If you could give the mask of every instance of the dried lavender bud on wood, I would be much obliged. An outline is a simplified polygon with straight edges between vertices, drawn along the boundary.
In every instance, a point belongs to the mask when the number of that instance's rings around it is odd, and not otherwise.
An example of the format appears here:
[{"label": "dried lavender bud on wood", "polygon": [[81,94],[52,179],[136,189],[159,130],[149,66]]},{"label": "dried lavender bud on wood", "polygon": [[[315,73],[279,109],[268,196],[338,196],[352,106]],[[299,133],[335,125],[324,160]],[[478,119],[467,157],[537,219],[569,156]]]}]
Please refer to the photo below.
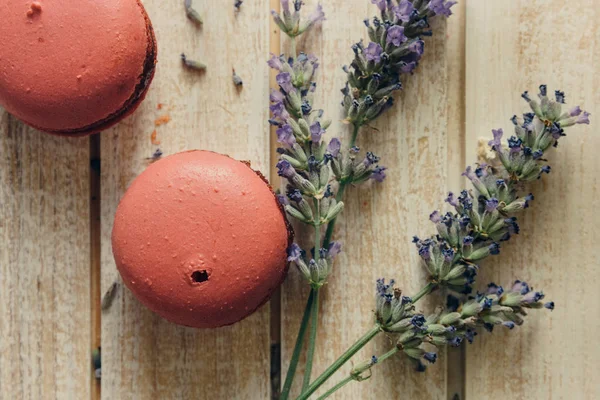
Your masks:
[{"label": "dried lavender bud on wood", "polygon": [[188,68],[199,71],[204,71],[208,67],[204,64],[198,61],[192,60],[186,57],[187,56],[183,53],[182,52],[181,57],[182,63]]},{"label": "dried lavender bud on wood", "polygon": [[120,285],[118,280],[115,280],[110,286],[104,294],[101,301],[101,310],[106,311],[104,310],[108,310],[111,306],[116,296],[118,289]]},{"label": "dried lavender bud on wood", "polygon": [[199,13],[193,8],[192,4],[192,0],[184,0],[184,5],[187,17],[194,22],[199,25],[203,24],[203,20]]}]

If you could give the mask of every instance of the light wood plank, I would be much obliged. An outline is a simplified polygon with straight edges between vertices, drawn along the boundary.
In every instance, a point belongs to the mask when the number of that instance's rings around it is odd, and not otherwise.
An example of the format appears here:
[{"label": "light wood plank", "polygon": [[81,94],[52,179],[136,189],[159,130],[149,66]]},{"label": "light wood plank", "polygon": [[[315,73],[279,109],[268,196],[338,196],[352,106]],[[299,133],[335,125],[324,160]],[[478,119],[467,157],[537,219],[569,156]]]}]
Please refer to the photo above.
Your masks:
[{"label": "light wood plank", "polygon": [[[491,335],[479,335],[477,343],[467,349],[467,397],[473,399],[600,399],[600,385],[595,373],[600,366],[597,333],[600,329],[600,292],[596,289],[600,276],[600,258],[597,251],[599,197],[598,192],[600,165],[596,152],[600,145],[596,118],[591,125],[572,128],[551,157],[552,173],[532,188],[537,197],[521,222],[521,235],[505,246],[500,256],[486,263],[479,278],[480,284],[492,280],[504,285],[517,278],[528,281],[557,303],[555,312],[531,312],[524,326],[509,332],[498,331]],[[509,117],[526,110],[526,104],[518,97],[523,90],[537,91],[538,84],[545,83],[552,90],[566,90],[568,106],[581,104],[593,114],[598,115],[600,74],[597,67],[600,57],[600,33],[597,22],[600,16],[597,1],[589,0],[484,1],[468,0],[467,8],[467,148],[470,160],[474,160],[475,142],[480,135],[488,135],[492,128],[511,128]]]},{"label": "light wood plank", "polygon": [[[433,209],[442,206],[449,182],[455,182],[461,168],[461,132],[456,129],[461,123],[461,78],[461,13],[458,7],[457,12],[448,22],[441,20],[433,22],[434,37],[426,40],[426,55],[414,76],[404,77],[404,90],[393,110],[379,120],[375,130],[363,130],[359,140],[359,146],[382,157],[382,163],[390,167],[388,178],[384,184],[351,189],[347,191],[345,209],[335,235],[344,244],[345,250],[337,261],[329,285],[323,289],[320,330],[313,372],[315,377],[373,325],[374,281],[380,277],[395,277],[406,293],[416,293],[424,284],[425,275],[411,240],[413,234],[424,235],[433,231],[427,218]],[[378,10],[367,1],[332,0],[323,5],[327,16],[322,29],[310,33],[298,48],[310,43],[310,51],[315,52],[322,61],[322,69],[319,74],[316,102],[334,122],[329,131],[329,135],[348,137],[348,127],[341,124],[340,90],[346,80],[341,65],[351,61],[353,55],[350,46],[367,32],[362,21],[367,16],[374,16]],[[445,362],[444,357],[425,374],[416,373],[401,357],[374,369],[373,378],[363,383],[353,383],[331,398],[342,399],[396,398],[417,399],[446,399],[446,373]],[[307,293],[307,286],[293,269],[284,287],[282,323],[283,334],[282,353],[284,372],[288,365]],[[390,349],[390,341],[382,336],[356,356],[358,362]],[[331,385],[346,376],[351,368],[348,364],[332,378]],[[300,368],[294,391],[298,392],[302,372]],[[314,7],[317,1],[307,1],[306,8]],[[447,24],[457,24],[457,28],[449,31]],[[448,158],[448,147],[457,152]],[[432,303],[424,303],[426,309],[431,310]]]},{"label": "light wood plank", "polygon": [[[228,154],[238,159],[251,160],[253,165],[268,176],[269,158],[268,96],[269,12],[268,0],[245,1],[239,14],[234,14],[233,2],[193,1],[194,6],[204,17],[205,25],[199,30],[186,18],[182,1],[148,0],[144,3],[153,22],[159,45],[159,62],[155,80],[142,107],[130,118],[102,136],[102,285],[105,291],[118,275],[114,265],[110,244],[110,237],[115,209],[126,188],[147,165],[147,160],[157,147],[151,144],[151,133],[155,129],[165,155],[188,149],[208,149]],[[102,351],[103,364],[102,399],[266,399],[270,395],[269,372],[269,306],[264,307],[247,319],[233,326],[214,330],[197,330],[175,326],[150,313],[122,286],[113,305],[102,317]],[[203,74],[183,69],[179,56],[184,51],[191,58],[200,59],[208,65],[208,70]],[[244,79],[244,87],[239,92],[232,82],[232,67]],[[156,128],[155,119],[170,115],[170,122]]]},{"label": "light wood plank", "polygon": [[2,244],[0,248],[0,399],[89,399],[91,374],[90,359],[90,320],[89,177],[89,140],[53,137],[30,129],[0,109],[0,237]]}]

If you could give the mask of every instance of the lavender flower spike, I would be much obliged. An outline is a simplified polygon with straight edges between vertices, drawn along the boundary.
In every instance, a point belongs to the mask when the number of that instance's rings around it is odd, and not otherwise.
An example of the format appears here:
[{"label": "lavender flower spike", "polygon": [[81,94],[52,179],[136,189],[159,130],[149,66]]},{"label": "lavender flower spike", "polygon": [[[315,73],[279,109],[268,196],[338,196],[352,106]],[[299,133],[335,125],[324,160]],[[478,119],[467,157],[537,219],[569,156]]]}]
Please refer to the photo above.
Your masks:
[{"label": "lavender flower spike", "polygon": [[414,72],[422,56],[424,48],[423,38],[432,34],[429,23],[431,19],[441,15],[448,16],[452,14],[451,8],[456,2],[440,0],[423,1],[419,0],[371,0],[381,13],[381,17],[375,17],[372,22],[365,20],[370,42],[366,47],[360,42],[352,46],[355,57],[345,70],[347,74],[347,89],[343,90],[344,96],[343,103],[346,115],[346,121],[359,128],[376,119],[394,104],[394,92],[402,88],[401,75]]},{"label": "lavender flower spike", "polygon": [[270,11],[274,20],[283,32],[292,38],[300,35],[317,23],[326,19],[321,5],[319,4],[313,13],[310,14],[307,19],[301,20],[300,12],[304,2],[297,0],[294,1],[294,8],[293,13],[290,9],[289,0],[280,0],[283,9],[282,15],[278,14],[275,10]]}]

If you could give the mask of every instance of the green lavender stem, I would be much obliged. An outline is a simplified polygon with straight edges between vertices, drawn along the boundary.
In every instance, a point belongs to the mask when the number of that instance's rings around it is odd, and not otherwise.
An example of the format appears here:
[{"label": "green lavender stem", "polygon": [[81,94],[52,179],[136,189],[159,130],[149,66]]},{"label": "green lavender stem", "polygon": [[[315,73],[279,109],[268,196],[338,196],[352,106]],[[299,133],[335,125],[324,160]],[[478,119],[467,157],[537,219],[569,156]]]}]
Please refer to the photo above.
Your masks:
[{"label": "green lavender stem", "polygon": [[281,393],[280,400],[288,400],[290,390],[292,385],[299,360],[301,351],[303,346],[305,333],[309,322],[310,313],[314,299],[314,293],[311,289],[307,302],[297,337],[292,356],[288,370],[286,375],[286,379]]},{"label": "green lavender stem", "polygon": [[343,387],[347,384],[353,381],[355,379],[350,375],[344,379],[337,384],[326,392],[326,393],[319,397],[318,400],[322,400],[325,399]]},{"label": "green lavender stem", "polygon": [[308,345],[306,363],[305,367],[303,383],[302,387],[302,391],[304,391],[309,387],[315,350],[316,344],[317,330],[318,324],[319,302],[319,288],[314,288],[310,290],[313,295],[313,299],[311,314],[311,326]]},{"label": "green lavender stem", "polygon": [[411,298],[413,304],[419,301],[420,299],[429,294],[435,289],[437,285],[433,283],[430,282],[414,296]]},{"label": "green lavender stem", "polygon": [[311,384],[309,386],[296,400],[306,400],[343,365],[354,355],[375,337],[379,333],[381,332],[381,328],[379,324],[377,324],[372,328],[345,352]]},{"label": "green lavender stem", "polygon": [[[318,398],[318,400],[322,400],[325,399],[340,389],[353,380],[358,380],[352,375],[350,375],[344,379],[328,390],[325,394]],[[395,354],[399,351],[398,347],[395,347],[389,351],[378,358],[377,364],[372,365],[372,367],[380,364]]]},{"label": "green lavender stem", "polygon": [[[381,328],[378,324],[355,343],[314,381],[307,389],[303,387],[302,394],[297,400],[302,400],[307,398],[324,383],[340,368],[358,351],[374,338],[381,330]],[[430,282],[417,293],[412,299],[413,304],[432,292],[436,288],[436,284]],[[383,360],[389,357],[398,350],[392,349],[391,351],[383,355]]]},{"label": "green lavender stem", "polygon": [[[326,248],[328,247],[331,241],[337,218],[330,221],[327,227],[323,243],[323,247]],[[338,191],[336,197],[336,201],[339,202],[342,200],[348,181],[340,181]],[[358,135],[360,129],[360,125],[353,125],[353,131],[349,147],[351,148],[355,146]]]}]

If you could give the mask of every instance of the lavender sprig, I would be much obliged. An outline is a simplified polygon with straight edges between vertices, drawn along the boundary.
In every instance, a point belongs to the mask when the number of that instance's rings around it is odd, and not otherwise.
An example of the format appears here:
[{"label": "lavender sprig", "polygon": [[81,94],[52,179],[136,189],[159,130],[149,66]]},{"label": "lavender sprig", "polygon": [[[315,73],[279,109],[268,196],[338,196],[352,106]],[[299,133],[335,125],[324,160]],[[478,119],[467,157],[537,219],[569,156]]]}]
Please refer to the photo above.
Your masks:
[{"label": "lavender sprig", "polygon": [[[546,85],[540,85],[539,101],[533,100],[526,91],[522,96],[528,103],[533,112],[524,114],[522,119],[515,116],[511,118],[516,134],[510,137],[504,146],[501,140],[503,133],[500,129],[493,131],[493,139],[489,143],[498,156],[498,162],[491,165],[484,164],[467,168],[464,174],[474,186],[471,191],[464,191],[457,197],[451,192],[446,200],[457,212],[443,215],[436,210],[429,217],[436,226],[438,234],[424,240],[413,238],[429,276],[429,283],[413,298],[401,296],[401,292],[383,280],[377,280],[377,297],[374,327],[348,350],[312,384],[298,399],[305,400],[361,348],[381,331],[399,335],[395,346],[375,363],[371,361],[360,364],[364,367],[332,388],[327,395],[359,377],[386,358],[401,351],[422,371],[426,369],[423,360],[433,364],[437,359],[437,352],[427,350],[426,346],[439,347],[445,345],[458,346],[465,340],[471,343],[479,326],[491,331],[495,325],[502,325],[510,329],[522,323],[527,309],[554,308],[554,302],[543,303],[544,294],[533,290],[528,284],[517,280],[508,291],[492,283],[483,294],[467,297],[472,290],[479,262],[485,258],[500,253],[499,242],[508,240],[520,232],[515,214],[528,207],[534,196],[524,192],[524,186],[551,171],[544,154],[552,147],[557,147],[559,138],[566,136],[564,129],[577,124],[589,124],[589,114],[577,106],[565,112],[561,111],[566,97],[562,91],[555,91],[555,100],[548,98]],[[428,316],[415,312],[414,303],[437,288],[445,288],[459,297],[450,296],[446,310],[440,309]]]},{"label": "lavender sprig", "polygon": [[449,17],[452,13],[450,9],[456,2],[440,0],[425,1],[421,0],[370,0],[380,9],[380,17],[365,20],[371,42],[366,45],[361,41],[351,46],[355,56],[349,67],[345,65],[344,70],[347,74],[347,82],[343,91],[343,104],[348,122],[359,127],[372,122],[394,104],[394,93],[402,88],[401,79],[402,74],[412,73],[417,66],[424,52],[424,44],[423,37],[432,35],[429,24],[429,20],[439,15]]},{"label": "lavender sprig", "polygon": [[457,212],[442,214],[435,210],[429,217],[436,226],[438,234],[426,239],[413,238],[419,253],[434,285],[448,288],[453,292],[469,294],[480,262],[491,255],[500,254],[500,242],[507,241],[520,231],[516,215],[528,207],[534,196],[524,191],[526,184],[539,178],[552,170],[544,156],[549,149],[558,145],[558,140],[565,135],[564,129],[577,123],[589,123],[589,113],[582,111],[578,106],[565,113],[561,110],[565,94],[557,90],[555,101],[547,96],[546,85],[540,85],[539,102],[531,99],[526,91],[523,95],[533,112],[523,114],[523,118],[511,117],[516,133],[502,144],[503,129],[493,130],[493,139],[489,143],[500,160],[493,165],[483,164],[467,168],[463,174],[472,182],[473,191],[463,190],[459,196],[449,193],[446,200]]}]

